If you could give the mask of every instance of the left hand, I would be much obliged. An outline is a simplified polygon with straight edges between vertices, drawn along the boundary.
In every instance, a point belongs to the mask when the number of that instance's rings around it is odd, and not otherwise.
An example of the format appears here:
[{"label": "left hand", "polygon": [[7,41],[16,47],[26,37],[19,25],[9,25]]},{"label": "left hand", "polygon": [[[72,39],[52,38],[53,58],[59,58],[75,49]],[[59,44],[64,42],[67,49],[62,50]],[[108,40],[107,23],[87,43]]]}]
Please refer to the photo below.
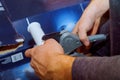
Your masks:
[{"label": "left hand", "polygon": [[73,57],[69,57],[71,56],[64,55],[64,51],[60,44],[58,44],[54,39],[50,39],[46,41],[45,42],[43,45],[34,47],[35,48],[29,49],[25,52],[25,54],[26,56],[31,58],[31,65],[35,71],[36,73],[40,78],[40,79],[45,80],[71,80],[72,78],[71,72],[72,66],[72,64],[75,58]]},{"label": "left hand", "polygon": [[[92,0],[90,4],[88,6],[84,11],[81,17],[77,23],[74,29],[73,28],[73,33],[78,35],[80,39],[83,43],[85,46],[89,46],[90,44],[89,40],[87,36],[88,36],[88,32],[90,31],[91,32],[90,30],[92,29],[95,31],[91,34],[95,34],[97,31],[97,27],[98,29],[97,25],[99,25],[99,21],[100,19],[103,15],[109,8],[109,0],[101,0],[103,1],[99,0]],[[95,29],[93,29],[94,26]],[[97,24],[96,22],[97,20]]]}]

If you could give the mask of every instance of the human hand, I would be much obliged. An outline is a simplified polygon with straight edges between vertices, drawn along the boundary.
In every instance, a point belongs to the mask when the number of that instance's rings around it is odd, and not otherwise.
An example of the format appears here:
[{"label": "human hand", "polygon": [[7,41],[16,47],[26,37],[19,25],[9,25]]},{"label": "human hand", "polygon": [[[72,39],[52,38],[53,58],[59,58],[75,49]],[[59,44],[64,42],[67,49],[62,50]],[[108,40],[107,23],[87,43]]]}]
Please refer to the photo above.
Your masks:
[{"label": "human hand", "polygon": [[50,39],[46,41],[45,42],[43,45],[34,47],[35,48],[29,49],[25,52],[25,54],[26,56],[31,58],[31,65],[35,71],[35,73],[41,78],[39,79],[46,80],[70,80],[72,79],[71,76],[72,78],[71,74],[72,64],[75,58],[73,57],[69,57],[71,56],[64,55],[64,51],[60,44],[58,44],[54,39]]},{"label": "human hand", "polygon": [[[94,27],[93,31],[91,31],[93,35],[94,34],[97,32],[97,31],[100,19],[100,18],[109,8],[109,0],[92,0],[88,7],[86,8],[83,14],[80,19],[77,23],[75,28],[73,29],[73,33],[76,34],[78,34],[80,38],[80,39],[83,43],[85,46],[89,46],[90,43],[87,36],[88,35],[87,32],[89,31]],[[97,19],[97,24],[96,22]]]}]

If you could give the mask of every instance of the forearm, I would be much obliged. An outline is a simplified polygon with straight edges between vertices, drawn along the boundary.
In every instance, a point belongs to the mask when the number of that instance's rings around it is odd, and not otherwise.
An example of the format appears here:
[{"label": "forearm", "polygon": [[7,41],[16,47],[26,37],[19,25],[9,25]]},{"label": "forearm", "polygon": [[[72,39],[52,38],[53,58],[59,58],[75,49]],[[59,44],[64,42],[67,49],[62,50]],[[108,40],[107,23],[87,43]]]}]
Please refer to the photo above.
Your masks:
[{"label": "forearm", "polygon": [[95,12],[94,14],[96,18],[101,17],[109,8],[109,0],[93,0],[90,5],[91,9],[92,7],[94,12],[95,10]]},{"label": "forearm", "polygon": [[120,75],[119,77],[120,71],[120,56],[117,56],[113,57],[88,57],[80,58],[82,57],[76,58],[76,59],[73,64],[72,75],[73,80],[120,80]]},{"label": "forearm", "polygon": [[[109,8],[109,0],[92,0],[88,7],[86,8],[84,12],[82,17],[81,18],[83,17],[83,18],[87,19],[85,18],[91,18],[92,21],[93,19],[93,21],[97,19],[97,18],[102,16]],[[86,16],[84,16],[84,15],[85,15]],[[88,17],[88,16],[89,16],[90,17]]]}]

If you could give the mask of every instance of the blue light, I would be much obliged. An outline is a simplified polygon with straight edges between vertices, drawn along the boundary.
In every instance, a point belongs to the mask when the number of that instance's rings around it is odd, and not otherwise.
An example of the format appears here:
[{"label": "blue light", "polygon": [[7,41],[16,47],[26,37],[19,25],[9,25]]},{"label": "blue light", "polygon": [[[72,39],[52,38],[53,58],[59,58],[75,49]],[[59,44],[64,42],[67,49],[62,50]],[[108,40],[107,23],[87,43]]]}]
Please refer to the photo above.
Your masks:
[{"label": "blue light", "polygon": [[78,15],[76,15],[76,14],[72,12],[70,14],[70,11],[61,11],[63,12],[59,13],[60,14],[56,16],[56,23],[55,23],[57,27],[57,31],[65,30],[72,31],[72,30],[76,23],[78,19]]},{"label": "blue light", "polygon": [[75,6],[68,7],[58,10],[55,11],[50,14],[51,16],[50,20],[52,25],[52,28],[54,28],[54,30],[58,32],[62,30],[65,30],[72,31],[72,30],[74,27],[76,23],[79,19],[82,14],[82,11],[80,6],[78,5],[73,5]]}]

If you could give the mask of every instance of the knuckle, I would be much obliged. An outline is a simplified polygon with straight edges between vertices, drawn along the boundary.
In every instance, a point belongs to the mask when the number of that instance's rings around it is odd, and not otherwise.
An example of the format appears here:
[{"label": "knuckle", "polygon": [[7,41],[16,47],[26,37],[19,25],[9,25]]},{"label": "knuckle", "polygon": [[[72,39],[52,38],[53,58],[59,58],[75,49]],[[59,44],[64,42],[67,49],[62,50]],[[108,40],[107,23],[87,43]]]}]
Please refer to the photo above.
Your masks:
[{"label": "knuckle", "polygon": [[87,39],[83,37],[80,37],[81,42],[82,41],[85,41]]},{"label": "knuckle", "polygon": [[32,60],[30,63],[30,65],[34,70],[34,66]]}]

